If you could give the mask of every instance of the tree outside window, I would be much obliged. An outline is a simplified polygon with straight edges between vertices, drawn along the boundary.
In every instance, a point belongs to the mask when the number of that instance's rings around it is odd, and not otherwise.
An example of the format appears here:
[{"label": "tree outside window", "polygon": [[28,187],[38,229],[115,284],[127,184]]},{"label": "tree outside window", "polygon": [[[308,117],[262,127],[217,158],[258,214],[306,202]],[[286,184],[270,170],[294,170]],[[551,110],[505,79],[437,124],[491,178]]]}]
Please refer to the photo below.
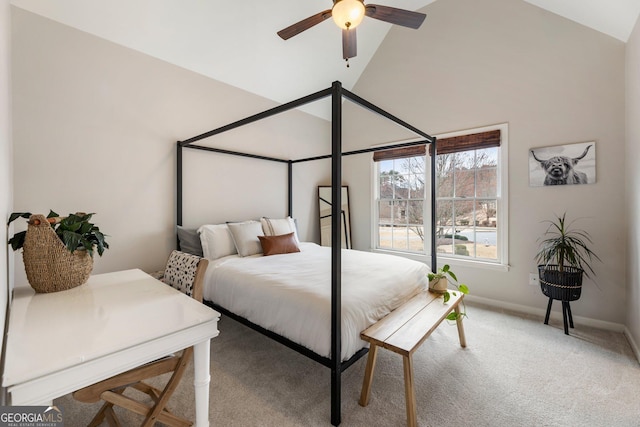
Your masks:
[{"label": "tree outside window", "polygon": [[379,161],[378,227],[379,228],[377,248],[403,250],[413,252],[424,252],[424,198],[425,194],[424,177],[424,156]]},{"label": "tree outside window", "polygon": [[[499,184],[500,152],[500,130],[438,140],[438,153],[436,161],[436,251],[445,256],[492,261],[500,261],[500,250],[498,241],[500,194]],[[406,156],[395,152],[377,161],[378,190],[377,199],[377,219],[378,231],[377,248],[410,252],[425,253],[425,217],[429,223],[430,207],[425,202],[427,177],[430,154]]]},{"label": "tree outside window", "polygon": [[497,207],[498,147],[485,149],[475,150],[439,155],[436,161],[436,186],[437,190],[436,205],[437,216],[436,220],[437,252],[461,256],[494,260],[498,259],[497,236]]}]

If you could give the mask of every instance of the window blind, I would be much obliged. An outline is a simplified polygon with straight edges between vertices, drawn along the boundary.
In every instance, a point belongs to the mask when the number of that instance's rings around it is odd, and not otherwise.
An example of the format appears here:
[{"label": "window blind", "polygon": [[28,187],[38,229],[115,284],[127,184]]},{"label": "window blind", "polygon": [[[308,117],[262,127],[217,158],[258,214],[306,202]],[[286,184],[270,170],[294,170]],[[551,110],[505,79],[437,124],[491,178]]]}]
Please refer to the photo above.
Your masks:
[{"label": "window blind", "polygon": [[[495,147],[499,147],[501,142],[501,138],[500,129],[490,131],[439,139],[437,141],[437,154],[447,154],[464,151]],[[426,154],[426,145],[417,145],[413,146],[377,151],[373,153],[373,161],[379,161],[404,158],[418,156]],[[432,145],[429,146],[429,154],[432,155]]]},{"label": "window blind", "polygon": [[[484,132],[439,139],[437,141],[437,154],[446,154],[477,149],[496,147],[500,147],[501,138],[500,129]],[[431,155],[433,150],[430,145],[429,155]]]},{"label": "window blind", "polygon": [[425,155],[426,151],[425,144],[407,147],[403,147],[385,150],[377,151],[373,153],[373,160],[377,162],[385,160],[398,159],[423,155]]}]

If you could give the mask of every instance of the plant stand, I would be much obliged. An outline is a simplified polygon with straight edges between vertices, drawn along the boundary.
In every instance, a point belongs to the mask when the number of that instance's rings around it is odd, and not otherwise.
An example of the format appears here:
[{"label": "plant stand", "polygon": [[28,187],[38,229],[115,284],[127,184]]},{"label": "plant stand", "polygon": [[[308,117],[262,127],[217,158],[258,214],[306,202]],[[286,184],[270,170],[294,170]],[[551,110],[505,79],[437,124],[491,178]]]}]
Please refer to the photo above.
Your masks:
[{"label": "plant stand", "polygon": [[538,265],[540,286],[542,293],[549,298],[544,324],[548,324],[551,308],[554,299],[562,302],[562,308],[564,328],[565,335],[569,335],[568,328],[574,328],[573,320],[570,305],[570,301],[574,301],[580,298],[581,294],[583,269],[565,266],[563,271],[560,271],[557,265]]},{"label": "plant stand", "polygon": [[[570,303],[569,301],[562,301],[563,320],[564,326],[564,333],[569,336],[568,327],[568,323],[571,328],[574,328],[573,320],[571,312]],[[551,309],[553,300],[552,296],[549,299],[544,324],[548,324]]]}]

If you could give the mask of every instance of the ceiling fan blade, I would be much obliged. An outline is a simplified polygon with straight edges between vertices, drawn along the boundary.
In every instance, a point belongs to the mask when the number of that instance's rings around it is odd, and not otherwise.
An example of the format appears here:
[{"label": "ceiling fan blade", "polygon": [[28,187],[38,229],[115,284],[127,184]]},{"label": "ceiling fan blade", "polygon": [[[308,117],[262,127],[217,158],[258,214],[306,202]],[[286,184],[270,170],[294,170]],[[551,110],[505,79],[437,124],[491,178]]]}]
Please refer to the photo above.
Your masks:
[{"label": "ceiling fan blade", "polygon": [[357,55],[357,47],[356,28],[352,28],[354,29],[342,30],[343,57],[343,59],[347,60]]},{"label": "ceiling fan blade", "polygon": [[331,17],[331,9],[328,9],[298,22],[276,33],[283,39],[286,40],[316,25]]},{"label": "ceiling fan blade", "polygon": [[385,6],[368,4],[366,5],[365,14],[372,18],[391,23],[415,29],[418,29],[421,25],[426,17],[426,14],[412,11]]}]

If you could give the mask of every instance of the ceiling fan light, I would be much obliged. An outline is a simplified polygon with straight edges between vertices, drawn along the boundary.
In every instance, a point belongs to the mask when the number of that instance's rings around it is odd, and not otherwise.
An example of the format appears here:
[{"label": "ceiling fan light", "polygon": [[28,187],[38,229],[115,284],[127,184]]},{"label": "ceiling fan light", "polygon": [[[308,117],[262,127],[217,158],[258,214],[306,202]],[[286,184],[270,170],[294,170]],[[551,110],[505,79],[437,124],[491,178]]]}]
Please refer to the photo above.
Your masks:
[{"label": "ceiling fan light", "polygon": [[365,7],[362,1],[358,0],[337,0],[334,4],[332,10],[332,17],[337,26],[343,29],[352,29],[358,26],[363,19],[365,14]]}]

